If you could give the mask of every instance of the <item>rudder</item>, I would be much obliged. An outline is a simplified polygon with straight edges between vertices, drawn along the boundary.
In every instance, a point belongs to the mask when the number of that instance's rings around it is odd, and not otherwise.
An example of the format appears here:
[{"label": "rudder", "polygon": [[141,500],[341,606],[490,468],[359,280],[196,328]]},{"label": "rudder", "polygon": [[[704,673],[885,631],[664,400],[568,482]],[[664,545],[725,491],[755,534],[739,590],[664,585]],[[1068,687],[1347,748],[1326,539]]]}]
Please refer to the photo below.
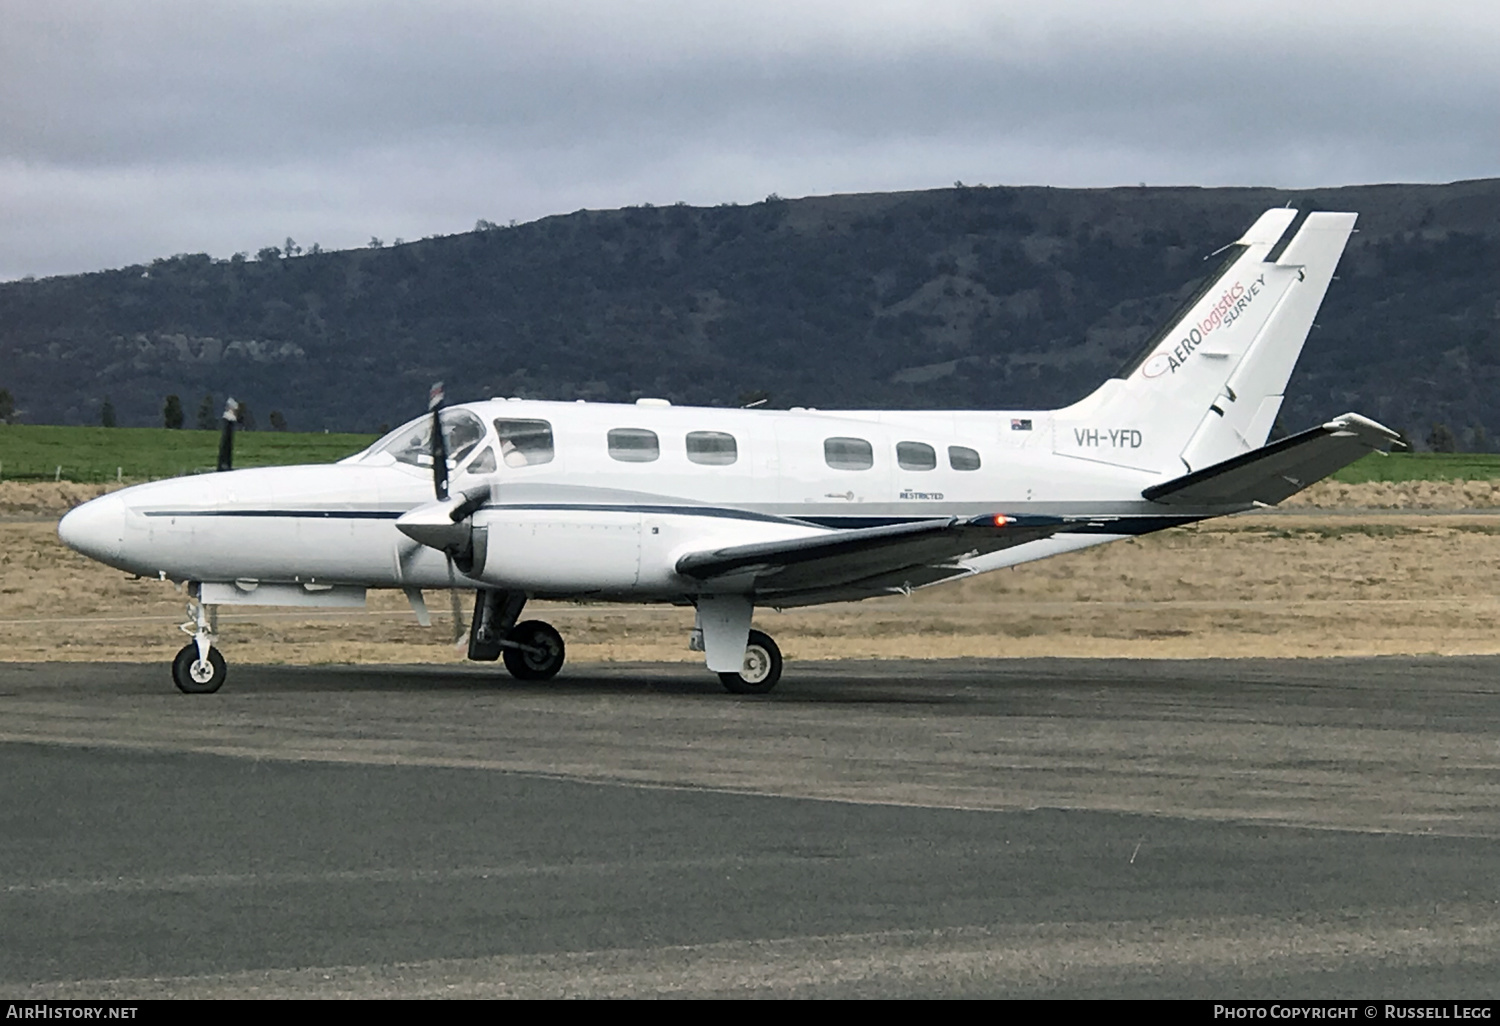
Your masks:
[{"label": "rudder", "polygon": [[1355,214],[1312,213],[1275,259],[1269,259],[1298,214],[1295,210],[1268,210],[1232,247],[1223,265],[1151,341],[1139,358],[1085,399],[1054,414],[1054,450],[1059,454],[1161,473],[1189,472],[1261,446],[1270,432],[1290,375],[1354,223]]}]

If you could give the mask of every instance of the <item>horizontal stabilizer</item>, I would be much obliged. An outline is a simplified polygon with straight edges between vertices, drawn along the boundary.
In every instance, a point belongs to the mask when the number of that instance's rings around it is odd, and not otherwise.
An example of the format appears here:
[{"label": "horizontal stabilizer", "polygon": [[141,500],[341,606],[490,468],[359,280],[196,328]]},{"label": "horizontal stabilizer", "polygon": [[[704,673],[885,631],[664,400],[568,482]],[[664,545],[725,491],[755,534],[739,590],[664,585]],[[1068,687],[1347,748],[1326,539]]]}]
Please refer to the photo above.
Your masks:
[{"label": "horizontal stabilizer", "polygon": [[1358,414],[1347,413],[1329,422],[1189,474],[1145,489],[1142,494],[1148,500],[1170,505],[1201,506],[1275,504],[1366,455],[1369,451],[1386,450],[1400,438],[1396,432]]},{"label": "horizontal stabilizer", "polygon": [[734,546],[683,555],[676,564],[676,572],[701,581],[732,576],[750,578],[757,593],[787,592],[834,587],[935,564],[947,564],[973,553],[986,553],[1044,538],[1071,526],[1062,518],[1046,516],[1009,516],[1001,514],[970,518],[953,517],[878,527],[829,531],[813,537]]}]

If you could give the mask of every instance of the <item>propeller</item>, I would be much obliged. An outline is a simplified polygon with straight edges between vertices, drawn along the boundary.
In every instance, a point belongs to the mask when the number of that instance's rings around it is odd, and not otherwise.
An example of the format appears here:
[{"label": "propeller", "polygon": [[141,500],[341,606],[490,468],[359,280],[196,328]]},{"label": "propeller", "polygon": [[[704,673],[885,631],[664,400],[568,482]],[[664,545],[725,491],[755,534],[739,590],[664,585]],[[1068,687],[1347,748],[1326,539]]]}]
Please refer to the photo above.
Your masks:
[{"label": "propeller", "polygon": [[431,415],[430,446],[432,450],[434,486],[436,497],[439,501],[449,498],[448,481],[447,450],[440,419],[440,412],[444,399],[443,382],[437,382],[430,388],[428,406]]},{"label": "propeller", "polygon": [[450,495],[447,447],[442,428],[441,413],[444,397],[442,383],[436,383],[428,394],[431,425],[429,440],[433,469],[434,501],[414,508],[397,519],[396,527],[419,544],[442,551],[446,559],[453,618],[454,645],[460,645],[466,636],[455,571],[472,574],[483,557],[476,555],[471,517],[491,498],[489,486],[481,486]]},{"label": "propeller", "polygon": [[227,400],[222,416],[221,431],[217,463],[217,471],[222,472],[232,470],[233,439],[235,427],[238,421],[240,404],[230,396]]}]

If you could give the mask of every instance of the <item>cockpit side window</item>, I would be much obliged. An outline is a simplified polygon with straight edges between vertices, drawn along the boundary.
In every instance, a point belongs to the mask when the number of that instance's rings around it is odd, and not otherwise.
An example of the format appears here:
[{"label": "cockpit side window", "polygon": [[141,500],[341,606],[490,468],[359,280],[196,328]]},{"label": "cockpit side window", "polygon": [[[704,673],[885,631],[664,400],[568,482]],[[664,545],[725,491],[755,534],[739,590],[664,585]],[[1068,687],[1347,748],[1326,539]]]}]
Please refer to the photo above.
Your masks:
[{"label": "cockpit side window", "polygon": [[[445,446],[450,464],[458,464],[484,439],[485,429],[482,421],[472,413],[461,409],[444,409],[439,415]],[[390,436],[391,440],[378,451],[387,452],[399,462],[415,466],[432,467],[431,417],[424,417],[413,421]]]},{"label": "cockpit side window", "polygon": [[481,452],[469,465],[466,469],[469,474],[484,474],[494,472],[497,468],[493,447],[486,446]]},{"label": "cockpit side window", "polygon": [[550,463],[554,458],[555,453],[552,427],[549,421],[542,420],[517,420],[497,419],[494,424],[498,434],[502,461],[509,467],[522,467]]}]

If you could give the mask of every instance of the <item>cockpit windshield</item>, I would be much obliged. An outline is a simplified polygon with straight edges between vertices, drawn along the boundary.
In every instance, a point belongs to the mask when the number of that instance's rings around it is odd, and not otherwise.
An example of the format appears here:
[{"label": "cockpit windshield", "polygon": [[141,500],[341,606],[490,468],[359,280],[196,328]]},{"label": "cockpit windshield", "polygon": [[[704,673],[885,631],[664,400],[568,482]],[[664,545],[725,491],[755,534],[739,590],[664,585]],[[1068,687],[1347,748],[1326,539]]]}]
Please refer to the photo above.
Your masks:
[{"label": "cockpit windshield", "polygon": [[[388,452],[396,461],[415,466],[432,467],[431,416],[423,416],[404,425],[383,438],[368,450],[369,456]],[[440,411],[439,418],[450,465],[457,465],[485,438],[485,426],[479,418],[465,410],[451,408]]]}]

